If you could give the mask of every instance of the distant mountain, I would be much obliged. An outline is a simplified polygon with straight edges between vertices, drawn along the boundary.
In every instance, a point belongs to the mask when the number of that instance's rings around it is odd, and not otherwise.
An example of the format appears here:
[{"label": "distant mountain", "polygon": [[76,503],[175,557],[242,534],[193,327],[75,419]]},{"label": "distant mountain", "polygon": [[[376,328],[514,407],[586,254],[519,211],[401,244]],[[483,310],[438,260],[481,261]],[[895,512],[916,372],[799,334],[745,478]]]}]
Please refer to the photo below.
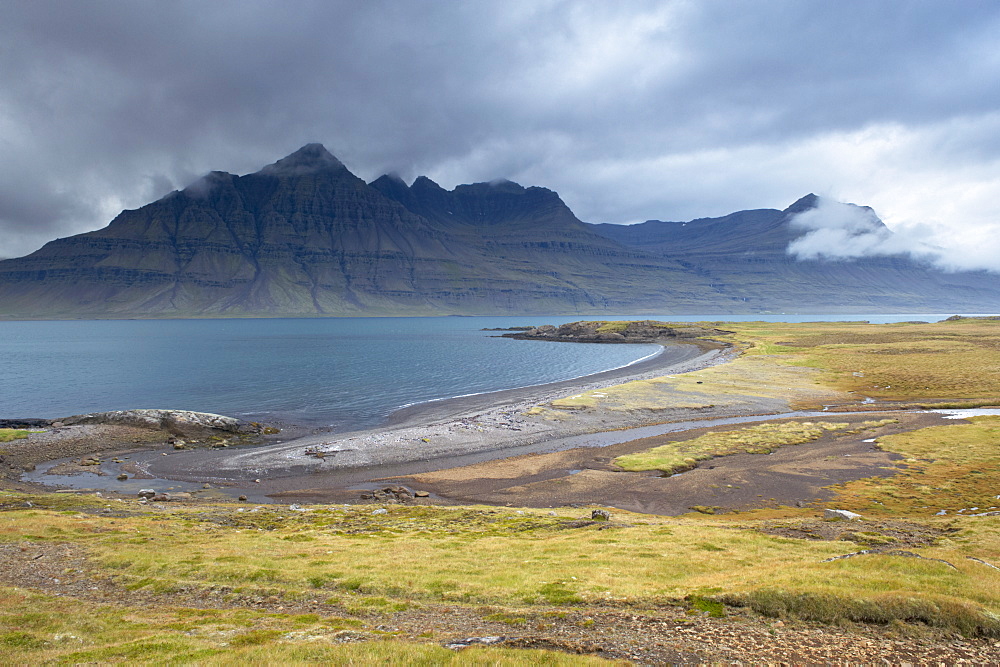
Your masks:
[{"label": "distant mountain", "polygon": [[[839,261],[824,259],[801,260],[788,253],[789,244],[807,232],[793,223],[794,217],[818,206],[820,197],[810,193],[783,210],[761,209],[742,211],[719,217],[680,222],[649,221],[633,225],[593,224],[594,231],[623,245],[671,259],[710,282],[712,288],[726,294],[742,296],[751,313],[766,309],[793,312],[898,312],[991,312],[1000,306],[1000,278],[986,272],[946,273],[903,255],[883,255]],[[891,233],[869,207],[845,205],[870,218],[873,229],[889,237]]]},{"label": "distant mountain", "polygon": [[976,274],[945,275],[897,258],[851,262],[796,261],[784,251],[800,231],[789,226],[790,215],[815,205],[807,196],[785,211],[746,211],[719,218],[677,223],[655,221],[629,226],[581,223],[554,191],[503,181],[459,186],[449,192],[424,176],[410,185],[389,174],[366,184],[319,144],[310,144],[255,173],[239,176],[217,171],[140,209],[124,211],[103,229],[50,242],[30,256],[0,262],[0,316],[14,318],[507,314],[737,313],[770,310],[938,312],[994,310],[1000,303],[1000,291]]}]

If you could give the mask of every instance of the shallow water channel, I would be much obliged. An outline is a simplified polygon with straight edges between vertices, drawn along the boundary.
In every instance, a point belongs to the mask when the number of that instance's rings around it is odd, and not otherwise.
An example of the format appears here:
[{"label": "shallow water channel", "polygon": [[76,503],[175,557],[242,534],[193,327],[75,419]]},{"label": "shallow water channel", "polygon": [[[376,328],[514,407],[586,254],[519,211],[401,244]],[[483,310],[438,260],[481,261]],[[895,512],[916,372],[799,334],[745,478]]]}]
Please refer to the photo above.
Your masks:
[{"label": "shallow water channel", "polygon": [[[315,486],[310,478],[321,475],[324,488],[373,489],[373,480],[417,474],[528,454],[543,454],[583,447],[602,447],[665,434],[703,428],[795,418],[835,417],[838,413],[815,411],[797,411],[786,413],[685,421],[551,439],[536,443],[489,451],[373,467],[346,468],[301,476],[303,487]],[[250,484],[214,479],[209,472],[203,480],[195,482],[142,476],[120,481],[115,478],[122,470],[122,463],[106,461],[91,471],[69,475],[49,474],[51,469],[80,457],[50,461],[21,476],[24,481],[77,490],[108,491],[131,495],[146,487],[161,492],[193,492],[203,490],[207,481],[215,492],[228,496],[246,495],[250,501],[260,503],[275,502]],[[1000,416],[1000,409],[941,409],[921,411],[945,415],[948,420],[988,415]],[[162,450],[133,453],[119,458],[136,466],[140,473],[145,469],[144,463],[163,455]],[[197,455],[200,449],[186,453]]]}]

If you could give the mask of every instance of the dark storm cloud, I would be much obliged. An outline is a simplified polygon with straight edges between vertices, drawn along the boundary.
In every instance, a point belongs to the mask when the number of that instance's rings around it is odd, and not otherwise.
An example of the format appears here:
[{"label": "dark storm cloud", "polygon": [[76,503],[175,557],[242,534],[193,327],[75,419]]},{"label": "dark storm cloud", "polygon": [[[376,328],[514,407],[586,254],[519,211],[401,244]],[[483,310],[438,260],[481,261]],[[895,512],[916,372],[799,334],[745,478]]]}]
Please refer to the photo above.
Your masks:
[{"label": "dark storm cloud", "polygon": [[809,190],[872,205],[889,225],[990,233],[998,211],[991,195],[997,187],[1000,51],[995,46],[1000,10],[993,2],[675,2],[487,1],[81,2],[5,2],[0,15],[0,256],[22,255],[54,237],[104,226],[119,209],[141,205],[214,169],[246,174],[312,141],[320,141],[366,180],[392,170],[410,179],[423,172],[445,185],[500,177],[557,189],[583,220],[684,219],[764,206],[783,207]]}]

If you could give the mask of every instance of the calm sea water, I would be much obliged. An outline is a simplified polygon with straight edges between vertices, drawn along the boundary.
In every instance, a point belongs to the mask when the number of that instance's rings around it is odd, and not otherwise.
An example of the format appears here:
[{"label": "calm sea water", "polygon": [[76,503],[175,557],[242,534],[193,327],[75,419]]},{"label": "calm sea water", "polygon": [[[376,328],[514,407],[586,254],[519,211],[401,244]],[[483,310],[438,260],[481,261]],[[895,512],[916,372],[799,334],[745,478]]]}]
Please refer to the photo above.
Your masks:
[{"label": "calm sea water", "polygon": [[[655,345],[574,345],[504,339],[480,329],[523,325],[560,324],[580,317],[492,317],[180,320],[0,322],[0,417],[57,417],[88,412],[133,408],[162,408],[196,410],[262,420],[270,419],[346,430],[379,425],[396,408],[422,401],[559,381],[626,365],[656,352]],[[877,322],[942,319],[948,315],[839,315],[827,316],[649,316],[653,319],[677,321],[722,320],[814,321],[819,320],[866,320]]]}]

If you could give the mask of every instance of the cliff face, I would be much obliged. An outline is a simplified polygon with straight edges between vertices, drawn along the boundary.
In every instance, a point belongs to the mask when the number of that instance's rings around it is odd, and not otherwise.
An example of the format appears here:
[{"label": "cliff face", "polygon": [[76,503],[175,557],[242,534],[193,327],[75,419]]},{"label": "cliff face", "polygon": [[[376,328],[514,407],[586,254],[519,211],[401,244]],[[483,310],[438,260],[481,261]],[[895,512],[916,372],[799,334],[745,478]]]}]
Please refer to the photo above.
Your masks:
[{"label": "cliff face", "polygon": [[626,309],[648,297],[634,290],[642,282],[662,284],[683,273],[664,262],[601,237],[575,218],[554,192],[538,188],[525,189],[512,183],[480,184],[445,191],[425,178],[395,194],[382,179],[370,186],[355,176],[321,146],[310,145],[258,172],[243,177],[215,171],[192,185],[137,210],[124,211],[104,229],[51,242],[28,257],[0,262],[0,314],[11,316],[104,316],[433,314],[519,312],[575,312]]},{"label": "cliff face", "polygon": [[806,197],[784,211],[745,211],[721,218],[678,223],[650,222],[629,227],[583,224],[553,191],[504,181],[459,186],[449,192],[423,176],[410,186],[390,175],[366,185],[320,145],[314,143],[245,177],[215,171],[188,187],[141,208],[120,213],[105,229],[56,240],[24,258],[0,261],[0,317],[129,317],[490,314],[717,313],[797,309],[887,312],[979,311],[1000,306],[1000,293],[993,281],[974,274],[943,275],[898,259],[858,262],[797,262],[784,251],[797,232],[788,225],[789,216],[814,204]]}]

